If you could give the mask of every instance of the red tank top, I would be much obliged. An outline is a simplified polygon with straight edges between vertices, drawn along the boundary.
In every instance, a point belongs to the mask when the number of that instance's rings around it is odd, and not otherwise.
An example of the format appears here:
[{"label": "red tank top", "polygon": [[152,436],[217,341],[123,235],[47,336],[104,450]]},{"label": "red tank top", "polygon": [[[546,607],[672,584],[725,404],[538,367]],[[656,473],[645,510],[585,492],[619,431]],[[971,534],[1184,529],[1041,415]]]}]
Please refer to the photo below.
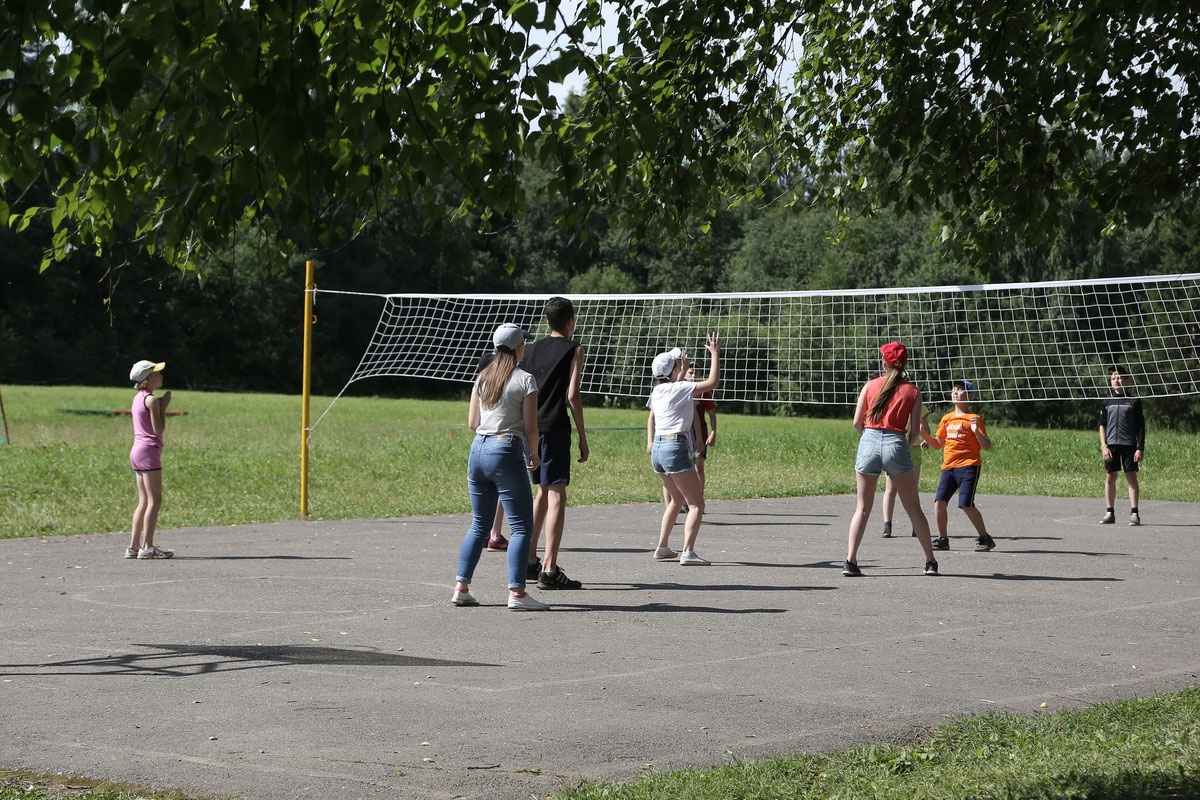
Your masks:
[{"label": "red tank top", "polygon": [[875,419],[870,418],[870,410],[885,380],[883,375],[868,382],[864,396],[863,419],[864,427],[881,429],[901,433],[906,433],[911,416],[911,411],[918,397],[918,390],[911,382],[905,381],[896,386],[880,417]]}]

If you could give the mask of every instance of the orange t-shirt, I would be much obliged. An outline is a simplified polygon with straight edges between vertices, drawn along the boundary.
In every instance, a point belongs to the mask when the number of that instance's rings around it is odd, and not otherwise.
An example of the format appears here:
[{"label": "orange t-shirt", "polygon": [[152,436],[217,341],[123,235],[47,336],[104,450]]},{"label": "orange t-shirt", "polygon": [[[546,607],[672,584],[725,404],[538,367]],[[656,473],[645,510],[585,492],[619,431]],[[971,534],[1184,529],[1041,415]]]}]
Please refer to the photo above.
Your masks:
[{"label": "orange t-shirt", "polygon": [[978,430],[980,434],[987,435],[983,417],[973,412],[960,412],[956,410],[944,415],[938,427],[935,438],[944,439],[942,469],[951,469],[964,466],[981,465],[981,447],[978,439],[969,427],[972,419],[978,420]]},{"label": "orange t-shirt", "polygon": [[881,429],[905,434],[908,428],[912,409],[917,400],[918,390],[911,382],[906,381],[896,386],[887,405],[883,410],[880,418],[874,420],[870,416],[870,410],[885,380],[884,375],[867,382],[863,403],[863,427]]}]

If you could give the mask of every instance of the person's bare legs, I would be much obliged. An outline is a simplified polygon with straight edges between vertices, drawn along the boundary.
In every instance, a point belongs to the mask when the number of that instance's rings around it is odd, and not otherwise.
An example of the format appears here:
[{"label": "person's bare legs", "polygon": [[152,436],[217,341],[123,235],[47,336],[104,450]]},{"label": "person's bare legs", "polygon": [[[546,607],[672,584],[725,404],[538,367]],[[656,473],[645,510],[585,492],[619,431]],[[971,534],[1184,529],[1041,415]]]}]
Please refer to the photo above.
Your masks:
[{"label": "person's bare legs", "polygon": [[488,538],[495,539],[501,536],[504,513],[502,506],[498,501],[492,527]]},{"label": "person's bare legs", "polygon": [[[152,471],[137,472],[139,489],[139,508],[142,508],[141,549],[148,549],[154,546],[154,537],[158,515],[161,506],[163,487],[161,470],[150,470]],[[146,497],[146,505],[142,507],[140,499],[144,490]],[[134,526],[136,530],[137,524],[135,519]]]},{"label": "person's bare legs", "polygon": [[1106,472],[1105,493],[1106,508],[1113,508],[1115,504],[1116,484],[1117,472]]},{"label": "person's bare legs", "polygon": [[[538,496],[544,496],[544,508],[542,522],[545,527],[546,537],[544,547],[542,571],[551,572],[557,567],[557,557],[564,528],[567,484],[552,484],[538,487]],[[535,530],[539,529],[536,510],[537,505],[535,500]]]},{"label": "person's bare legs", "polygon": [[947,501],[940,500],[935,502],[934,506],[935,510],[935,519],[939,538],[944,538],[948,536],[947,530],[948,520],[948,510]]},{"label": "person's bare legs", "polygon": [[978,509],[973,506],[968,506],[961,509],[971,522],[980,538],[984,538],[988,536],[983,518]]},{"label": "person's bare legs", "polygon": [[533,527],[530,535],[529,564],[535,564],[537,560],[537,548],[547,513],[548,499],[541,485],[538,485],[533,499]]},{"label": "person's bare legs", "polygon": [[704,511],[704,498],[698,475],[694,467],[686,471],[664,476],[664,484],[671,484],[673,498],[678,495],[689,506],[684,526],[684,551],[695,551],[695,546]]},{"label": "person's bare legs", "polygon": [[867,475],[856,472],[857,493],[856,508],[849,525],[848,539],[847,560],[856,565],[857,552],[862,540],[866,525],[870,515],[879,475]]},{"label": "person's bare legs", "polygon": [[882,505],[883,521],[885,525],[890,524],[893,520],[894,511],[897,494],[894,484],[890,476],[885,476],[885,486],[882,501]]},{"label": "person's bare legs", "polygon": [[676,487],[672,477],[662,473],[658,473],[663,485],[665,500],[665,506],[660,526],[660,535],[657,548],[669,548],[669,540],[677,519],[680,509],[684,502],[683,496]]},{"label": "person's bare legs", "polygon": [[913,529],[924,552],[927,563],[936,561],[932,547],[928,520],[921,507],[918,489],[918,477],[917,471],[915,468],[901,475],[895,476],[892,479],[904,508],[912,523]]},{"label": "person's bare legs", "polygon": [[[1138,478],[1138,473],[1135,471],[1129,471],[1124,473],[1129,487],[1129,496],[1131,508],[1138,508],[1140,490]],[[1115,498],[1115,473],[1112,473],[1114,489],[1114,500]],[[1108,505],[1112,506],[1112,500]]]},{"label": "person's bare legs", "polygon": [[131,537],[129,548],[135,551],[141,548],[141,538],[144,525],[144,519],[147,507],[150,501],[148,491],[143,477],[146,473],[139,471],[134,472],[136,490],[138,495],[138,502],[133,513],[131,524]]}]

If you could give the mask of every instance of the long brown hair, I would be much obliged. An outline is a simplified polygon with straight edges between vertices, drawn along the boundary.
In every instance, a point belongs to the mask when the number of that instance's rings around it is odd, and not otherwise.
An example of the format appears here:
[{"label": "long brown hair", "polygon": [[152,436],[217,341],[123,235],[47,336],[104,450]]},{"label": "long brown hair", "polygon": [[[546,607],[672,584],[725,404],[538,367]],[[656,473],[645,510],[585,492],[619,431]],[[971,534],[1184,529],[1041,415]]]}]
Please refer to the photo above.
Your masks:
[{"label": "long brown hair", "polygon": [[883,383],[867,414],[868,419],[874,422],[878,421],[883,412],[887,407],[892,396],[898,386],[908,381],[907,374],[902,367],[887,365]]},{"label": "long brown hair", "polygon": [[482,405],[490,407],[498,404],[506,386],[517,366],[516,352],[504,346],[497,346],[492,360],[481,372],[477,381],[478,394]]}]

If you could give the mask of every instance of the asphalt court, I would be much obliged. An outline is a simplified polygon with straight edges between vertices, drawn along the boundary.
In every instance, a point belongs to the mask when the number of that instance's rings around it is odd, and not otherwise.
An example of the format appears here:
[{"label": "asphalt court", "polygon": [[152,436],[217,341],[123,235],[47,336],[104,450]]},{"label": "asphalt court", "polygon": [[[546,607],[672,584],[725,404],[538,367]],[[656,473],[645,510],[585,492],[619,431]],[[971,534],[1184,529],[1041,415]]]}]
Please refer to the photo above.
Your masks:
[{"label": "asphalt court", "polygon": [[981,496],[976,500],[999,546],[991,553],[975,553],[968,522],[951,508],[952,551],[938,553],[942,576],[922,576],[923,556],[900,513],[894,539],[882,540],[877,507],[860,552],[861,580],[840,576],[852,496],[710,502],[698,549],[711,568],[652,561],[659,510],[649,505],[571,508],[561,563],[584,590],[531,593],[554,604],[550,612],[517,614],[506,610],[504,555],[485,552],[472,589],[484,606],[460,609],[449,604],[458,546],[469,519],[463,515],[163,530],[158,543],[179,553],[169,562],[123,560],[126,533],[0,541],[0,766],[107,779],[218,797],[529,798],[589,779],[626,779],[645,772],[913,737],[957,713],[1039,713],[1196,685],[1200,671],[1200,504],[1144,502],[1142,527],[1096,524],[1104,509],[1096,499]]}]

